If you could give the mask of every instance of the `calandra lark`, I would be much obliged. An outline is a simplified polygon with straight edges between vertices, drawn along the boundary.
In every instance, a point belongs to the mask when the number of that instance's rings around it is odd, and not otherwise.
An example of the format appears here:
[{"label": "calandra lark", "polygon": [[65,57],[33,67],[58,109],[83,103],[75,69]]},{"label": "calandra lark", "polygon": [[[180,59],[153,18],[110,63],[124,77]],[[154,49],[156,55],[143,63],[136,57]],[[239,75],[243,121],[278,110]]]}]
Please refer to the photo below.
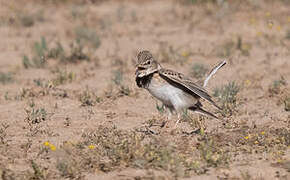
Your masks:
[{"label": "calandra lark", "polygon": [[154,97],[161,101],[168,110],[169,114],[168,118],[170,118],[173,112],[177,112],[178,118],[176,126],[180,120],[182,113],[187,109],[215,118],[218,118],[211,113],[203,109],[201,104],[200,99],[203,99],[209,102],[217,108],[220,109],[220,107],[213,101],[211,97],[204,88],[211,77],[220,68],[227,63],[224,61],[220,63],[212,69],[208,75],[205,79],[203,83],[203,87],[189,78],[178,72],[163,68],[154,58],[149,51],[142,51],[137,55],[136,78],[136,82],[138,87],[147,89]]}]

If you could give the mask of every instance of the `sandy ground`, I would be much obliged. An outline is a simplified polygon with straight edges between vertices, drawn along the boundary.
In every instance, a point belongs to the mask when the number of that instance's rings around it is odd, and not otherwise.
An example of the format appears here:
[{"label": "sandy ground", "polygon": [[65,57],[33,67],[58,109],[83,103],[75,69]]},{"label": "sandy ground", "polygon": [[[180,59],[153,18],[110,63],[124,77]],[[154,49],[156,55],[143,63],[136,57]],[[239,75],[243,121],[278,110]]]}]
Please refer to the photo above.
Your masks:
[{"label": "sandy ground", "polygon": [[[288,1],[255,1],[241,3],[237,1],[217,1],[220,3],[190,3],[190,1],[117,1],[91,2],[19,1],[8,1],[0,0],[0,7],[0,87],[0,174],[2,179],[167,179],[290,179],[290,114],[286,104],[290,101],[290,5]],[[176,129],[172,128],[174,119],[165,127],[152,127],[157,133],[153,134],[145,130],[140,132],[151,121],[162,122],[165,116],[156,109],[156,100],[145,90],[136,87],[134,74],[136,55],[141,50],[150,50],[164,67],[178,71],[197,79],[192,74],[194,65],[198,63],[209,69],[225,58],[228,63],[211,79],[207,88],[210,94],[214,94],[215,90],[234,81],[239,87],[235,103],[230,109],[231,113],[223,114],[204,101],[205,108],[219,116],[220,120],[200,116],[193,113],[189,114],[194,125],[186,120],[182,121]],[[105,171],[97,156],[101,156],[98,151],[104,150],[97,140],[91,140],[98,136],[105,137],[98,131],[102,126],[113,132],[139,133],[148,142],[155,138],[159,142],[176,143],[176,153],[184,153],[186,158],[190,154],[188,146],[196,147],[196,161],[201,162],[202,167],[185,169],[182,173],[171,167],[157,166],[151,162],[146,166],[137,166],[130,160],[116,158],[117,163]],[[33,57],[37,57],[35,42],[40,42],[42,37],[47,47],[43,56],[46,60],[39,67],[33,61]],[[206,142],[202,137],[213,138],[218,150],[203,158],[200,146]],[[57,42],[62,44],[65,55],[50,56],[50,49],[57,47]],[[82,53],[91,60],[82,60],[79,52],[70,45],[73,41],[76,48],[78,39],[82,40]],[[28,57],[30,63],[26,68],[23,64],[24,55]],[[225,153],[229,158],[219,160],[220,152]],[[201,127],[204,132],[186,133]],[[221,105],[222,101],[216,96],[214,99]],[[70,149],[64,144],[71,144]],[[167,148],[162,143],[160,147]],[[117,160],[122,159],[122,163]]]}]

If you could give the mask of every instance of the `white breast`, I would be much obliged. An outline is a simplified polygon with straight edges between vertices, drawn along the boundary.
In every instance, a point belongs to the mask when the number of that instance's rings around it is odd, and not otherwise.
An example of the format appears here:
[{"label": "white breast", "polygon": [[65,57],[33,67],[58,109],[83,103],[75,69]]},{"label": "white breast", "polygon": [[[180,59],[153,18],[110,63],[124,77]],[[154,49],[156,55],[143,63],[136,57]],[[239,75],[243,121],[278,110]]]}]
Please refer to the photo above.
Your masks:
[{"label": "white breast", "polygon": [[168,106],[172,106],[176,109],[180,109],[187,108],[192,106],[197,102],[196,99],[189,94],[178,88],[167,83],[159,83],[152,80],[147,89],[152,95],[161,101],[166,105]]}]

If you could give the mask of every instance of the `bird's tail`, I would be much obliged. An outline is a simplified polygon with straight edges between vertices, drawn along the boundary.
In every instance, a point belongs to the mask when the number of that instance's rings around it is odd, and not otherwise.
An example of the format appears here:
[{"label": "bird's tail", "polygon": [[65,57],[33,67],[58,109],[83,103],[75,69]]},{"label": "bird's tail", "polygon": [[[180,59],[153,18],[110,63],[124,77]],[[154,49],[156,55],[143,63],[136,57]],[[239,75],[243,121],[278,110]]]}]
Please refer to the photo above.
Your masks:
[{"label": "bird's tail", "polygon": [[216,119],[220,119],[218,117],[211,113],[205,110],[198,106],[192,106],[194,107],[190,107],[189,109],[200,114],[205,115]]},{"label": "bird's tail", "polygon": [[203,88],[205,88],[210,78],[222,67],[226,64],[226,61],[225,60],[221,62],[212,69],[206,77],[203,83]]}]

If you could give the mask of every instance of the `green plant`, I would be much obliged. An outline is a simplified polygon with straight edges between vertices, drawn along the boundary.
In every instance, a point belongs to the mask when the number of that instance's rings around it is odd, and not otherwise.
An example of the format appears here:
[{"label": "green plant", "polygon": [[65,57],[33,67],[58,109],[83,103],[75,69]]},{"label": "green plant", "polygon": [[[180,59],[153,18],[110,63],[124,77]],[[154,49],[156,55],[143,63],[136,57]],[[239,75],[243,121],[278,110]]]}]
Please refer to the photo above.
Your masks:
[{"label": "green plant", "polygon": [[243,38],[239,36],[238,38],[237,45],[237,49],[240,50],[241,54],[245,56],[249,56],[250,55],[251,45],[248,43],[244,43],[242,39]]},{"label": "green plant", "polygon": [[114,83],[114,84],[118,86],[121,85],[121,84],[123,80],[123,71],[120,69],[118,69],[112,72],[113,76],[112,80]]},{"label": "green plant", "polygon": [[91,44],[96,50],[101,44],[101,43],[100,39],[95,30],[96,29],[92,29],[85,27],[77,27],[75,30],[75,32],[77,40],[78,40],[82,43],[87,43]]},{"label": "green plant", "polygon": [[29,56],[24,55],[22,59],[22,63],[25,69],[26,68],[27,69],[32,66],[28,57]]},{"label": "green plant", "polygon": [[165,62],[178,63],[182,65],[187,59],[187,58],[190,54],[191,53],[187,52],[180,53],[180,47],[178,48],[174,47],[170,45],[169,46],[167,42],[160,42],[159,44],[159,48],[158,52],[159,52],[158,56],[159,56],[158,58],[160,62]]},{"label": "green plant", "polygon": [[19,16],[19,21],[20,19],[21,25],[23,25],[25,27],[30,27],[34,25],[35,24],[35,20],[33,16],[28,14],[23,14]]},{"label": "green plant", "polygon": [[222,58],[226,58],[231,57],[234,53],[239,52],[244,56],[248,56],[250,55],[250,51],[252,47],[250,43],[248,43],[244,42],[241,36],[239,36],[238,35],[237,40],[231,39],[232,40],[228,40],[218,47],[217,48],[217,55]]},{"label": "green plant", "polygon": [[281,91],[281,87],[286,85],[286,81],[284,77],[282,76],[281,75],[280,79],[276,80],[274,80],[272,84],[270,86],[268,90],[270,94],[270,96],[272,96],[276,94],[279,94]]},{"label": "green plant", "polygon": [[48,49],[45,37],[41,37],[41,38],[40,42],[35,42],[32,49],[33,51],[33,55],[31,59],[28,56],[24,55],[23,58],[22,62],[24,67],[27,68],[32,67],[37,68],[41,68],[45,67],[46,63]]},{"label": "green plant", "polygon": [[206,162],[208,166],[212,166],[215,167],[224,165],[228,163],[229,161],[229,156],[221,149],[216,145],[213,138],[210,138],[206,136],[202,137],[205,138],[201,142],[198,148],[200,152],[202,159]]},{"label": "green plant", "polygon": [[290,111],[290,96],[286,96],[284,100],[284,107],[285,111]]},{"label": "green plant", "polygon": [[232,82],[230,82],[226,85],[220,88],[216,88],[214,92],[213,96],[217,97],[222,104],[223,114],[223,115],[230,114],[232,113],[236,106],[237,100],[236,96],[240,90],[240,86],[234,81]]},{"label": "green plant", "polygon": [[43,87],[48,87],[48,81],[44,79],[36,78],[38,79],[34,79],[33,82],[34,82],[36,86]]},{"label": "green plant", "polygon": [[34,172],[33,175],[33,179],[38,180],[45,179],[43,172],[38,164],[36,164],[32,159],[31,161],[31,165]]},{"label": "green plant", "polygon": [[43,22],[45,19],[43,13],[43,11],[39,10],[34,13],[22,12],[18,12],[15,17],[17,17],[16,22],[17,20],[20,24],[21,25],[25,27],[30,27],[34,26],[36,22]]},{"label": "green plant", "polygon": [[70,46],[70,54],[61,58],[60,60],[62,60],[59,62],[66,63],[77,63],[81,61],[88,61],[90,60],[90,56],[87,55],[84,51],[84,47],[80,40],[76,40],[76,41],[71,43]]},{"label": "green plant", "polygon": [[78,175],[77,174],[78,172],[76,171],[77,169],[75,165],[71,162],[63,160],[59,160],[57,163],[56,167],[58,171],[59,171],[61,176],[67,178],[77,178]]},{"label": "green plant", "polygon": [[62,59],[66,58],[65,57],[65,52],[61,43],[60,42],[56,42],[56,46],[52,48],[50,48],[47,54],[47,58]]},{"label": "green plant", "polygon": [[29,125],[37,124],[42,122],[46,120],[47,120],[48,116],[48,115],[47,111],[43,108],[36,108],[38,109],[33,108],[31,109],[27,109],[25,110],[26,114],[25,122],[26,121],[27,121]]},{"label": "green plant", "polygon": [[80,102],[81,102],[81,106],[94,106],[95,104],[100,102],[101,101],[100,97],[96,96],[95,93],[91,92],[87,89],[84,91],[83,91],[79,98]]},{"label": "green plant", "polygon": [[207,72],[208,72],[208,68],[206,67],[205,66],[205,65],[198,63],[197,63],[193,65],[191,69],[191,74],[196,78],[200,78],[204,77]]},{"label": "green plant", "polygon": [[127,96],[130,95],[131,91],[128,86],[124,85],[123,80],[123,72],[120,68],[112,72],[113,75],[112,80],[114,84],[118,87],[118,91],[121,96],[123,95]]},{"label": "green plant", "polygon": [[31,58],[30,58],[26,55],[23,56],[22,61],[24,68],[44,68],[46,65],[49,58],[55,59],[59,60],[59,63],[77,63],[81,61],[88,61],[90,60],[90,56],[85,53],[84,50],[84,46],[80,39],[78,39],[70,44],[70,53],[66,53],[61,43],[57,41],[54,46],[55,47],[48,47],[45,37],[41,37],[41,38],[40,42],[35,42],[32,48],[32,52],[33,54]]},{"label": "green plant", "polygon": [[73,6],[71,9],[71,16],[72,16],[74,20],[84,18],[86,15],[87,11],[81,6]]},{"label": "green plant", "polygon": [[229,57],[234,53],[235,49],[235,42],[233,41],[226,41],[226,42],[217,48],[217,55],[222,58]]},{"label": "green plant", "polygon": [[61,85],[67,83],[71,83],[74,79],[75,81],[76,76],[75,73],[71,72],[64,71],[58,70],[54,73],[56,73],[56,77],[52,80],[53,85],[56,86]]},{"label": "green plant", "polygon": [[14,81],[14,77],[13,77],[12,73],[8,72],[9,73],[0,72],[0,83],[5,84],[9,83]]},{"label": "green plant", "polygon": [[158,102],[156,102],[156,108],[158,111],[158,112],[162,114],[163,112],[164,114],[165,108],[164,104],[160,105],[159,106]]}]

